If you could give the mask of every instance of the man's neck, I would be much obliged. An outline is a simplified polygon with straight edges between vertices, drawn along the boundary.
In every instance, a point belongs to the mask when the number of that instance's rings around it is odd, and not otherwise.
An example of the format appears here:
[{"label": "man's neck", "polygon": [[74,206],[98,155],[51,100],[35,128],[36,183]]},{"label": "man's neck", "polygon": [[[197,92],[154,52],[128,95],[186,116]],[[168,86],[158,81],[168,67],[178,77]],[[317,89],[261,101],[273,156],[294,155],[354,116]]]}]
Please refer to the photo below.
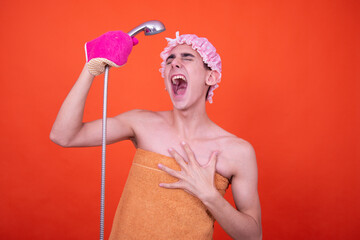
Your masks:
[{"label": "man's neck", "polygon": [[173,109],[171,112],[172,122],[173,125],[180,138],[185,140],[189,140],[200,137],[204,134],[204,129],[211,125],[212,121],[209,118],[206,112],[205,106],[199,108],[192,108],[184,110]]}]

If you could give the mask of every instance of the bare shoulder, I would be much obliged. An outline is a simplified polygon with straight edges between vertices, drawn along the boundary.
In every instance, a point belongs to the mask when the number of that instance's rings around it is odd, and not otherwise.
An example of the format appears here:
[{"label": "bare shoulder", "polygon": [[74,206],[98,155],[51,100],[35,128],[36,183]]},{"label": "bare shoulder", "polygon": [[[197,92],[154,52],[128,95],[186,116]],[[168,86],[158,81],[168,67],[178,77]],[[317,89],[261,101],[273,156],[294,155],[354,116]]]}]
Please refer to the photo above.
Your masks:
[{"label": "bare shoulder", "polygon": [[232,134],[227,132],[224,129],[224,132],[218,141],[220,148],[219,160],[221,161],[220,169],[228,174],[225,175],[232,177],[240,175],[242,176],[250,174],[257,176],[257,167],[255,151],[252,145],[247,141]]},{"label": "bare shoulder", "polygon": [[216,132],[215,136],[217,137],[217,141],[220,146],[221,150],[222,148],[222,153],[230,157],[235,160],[237,159],[238,161],[245,160],[248,158],[254,157],[255,153],[253,146],[247,141],[225,130],[218,126],[217,125],[214,132]]},{"label": "bare shoulder", "polygon": [[166,126],[167,119],[167,112],[158,112],[147,110],[139,109],[135,109],[121,114],[115,117],[119,121],[117,121],[119,125],[125,125],[129,126],[132,130],[135,139],[139,140],[138,137],[142,138],[146,136],[150,136],[154,137],[155,135],[154,131],[159,131]]},{"label": "bare shoulder", "polygon": [[157,113],[149,110],[139,109],[134,109],[120,114],[116,116],[116,118],[129,117],[134,118],[147,116],[155,115],[153,114]]},{"label": "bare shoulder", "polygon": [[255,160],[255,152],[253,146],[247,141],[234,135],[224,140],[225,144],[223,145],[224,147],[224,153],[228,154],[232,159],[238,163],[246,162]]},{"label": "bare shoulder", "polygon": [[128,111],[118,115],[115,117],[114,118],[121,121],[128,121],[132,123],[133,124],[142,124],[145,122],[160,120],[164,117],[161,116],[165,114],[162,112],[157,112],[148,110],[138,109],[134,109],[129,111]]}]

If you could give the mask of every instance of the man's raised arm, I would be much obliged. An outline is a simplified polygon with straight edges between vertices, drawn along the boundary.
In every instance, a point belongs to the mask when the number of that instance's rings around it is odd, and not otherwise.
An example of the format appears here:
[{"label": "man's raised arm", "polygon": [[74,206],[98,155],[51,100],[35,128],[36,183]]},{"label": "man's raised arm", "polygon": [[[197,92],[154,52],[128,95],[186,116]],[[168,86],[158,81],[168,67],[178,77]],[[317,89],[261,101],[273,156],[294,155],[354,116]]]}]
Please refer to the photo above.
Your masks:
[{"label": "man's raised arm", "polygon": [[[95,76],[104,73],[105,65],[109,65],[115,67],[119,67],[125,64],[133,46],[137,43],[136,39],[132,38],[127,34],[119,31],[109,32],[89,42],[85,45],[87,63],[85,65],[78,79],[64,101],[60,109],[51,131],[50,138],[55,143],[64,147],[73,147],[96,146],[101,145],[101,120],[97,120],[85,123],[83,121],[83,117],[86,99]],[[116,117],[107,119],[107,142],[112,143],[118,141],[132,138],[134,134],[128,120],[134,114],[128,113]]]}]

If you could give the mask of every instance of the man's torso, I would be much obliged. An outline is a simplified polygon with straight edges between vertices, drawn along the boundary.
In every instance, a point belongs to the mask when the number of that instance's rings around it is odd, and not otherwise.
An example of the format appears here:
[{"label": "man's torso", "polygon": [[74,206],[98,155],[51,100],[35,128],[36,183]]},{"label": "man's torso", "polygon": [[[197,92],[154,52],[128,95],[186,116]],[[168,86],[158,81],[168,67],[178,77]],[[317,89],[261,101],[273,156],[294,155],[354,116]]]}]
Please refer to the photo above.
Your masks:
[{"label": "man's torso", "polygon": [[196,136],[189,136],[185,139],[177,133],[171,121],[170,112],[162,112],[140,111],[138,120],[133,125],[135,137],[133,140],[134,145],[139,148],[168,156],[170,156],[168,149],[173,148],[184,157],[186,157],[186,155],[180,144],[183,141],[187,142],[192,149],[200,165],[205,165],[209,160],[212,152],[219,151],[218,159],[216,167],[217,172],[230,180],[234,174],[234,170],[239,163],[239,151],[249,143],[229,133],[213,123],[212,126]]}]

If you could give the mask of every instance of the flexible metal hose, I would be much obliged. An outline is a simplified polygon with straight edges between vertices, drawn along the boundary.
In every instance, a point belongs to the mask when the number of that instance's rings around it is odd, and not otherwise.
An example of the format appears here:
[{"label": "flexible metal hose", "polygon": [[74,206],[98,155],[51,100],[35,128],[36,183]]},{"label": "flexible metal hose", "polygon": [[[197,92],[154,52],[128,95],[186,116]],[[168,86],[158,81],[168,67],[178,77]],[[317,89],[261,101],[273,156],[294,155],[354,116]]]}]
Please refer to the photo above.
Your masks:
[{"label": "flexible metal hose", "polygon": [[100,217],[100,240],[104,240],[104,218],[105,196],[105,177],[106,155],[106,142],[107,112],[107,95],[108,81],[109,67],[107,64],[105,67],[104,85],[103,102],[103,108],[102,129],[102,156],[101,177],[101,196]]},{"label": "flexible metal hose", "polygon": [[[104,85],[103,102],[103,107],[102,130],[102,156],[101,179],[101,195],[100,218],[100,240],[104,240],[104,221],[105,199],[105,176],[106,170],[105,172],[106,162],[106,138],[107,116],[107,95],[108,83],[109,67],[107,64],[105,67]],[[153,35],[164,31],[165,27],[160,21],[154,20],[153,21],[149,21],[142,24],[131,30],[128,34],[132,37],[142,31],[144,31],[145,35]]]}]

